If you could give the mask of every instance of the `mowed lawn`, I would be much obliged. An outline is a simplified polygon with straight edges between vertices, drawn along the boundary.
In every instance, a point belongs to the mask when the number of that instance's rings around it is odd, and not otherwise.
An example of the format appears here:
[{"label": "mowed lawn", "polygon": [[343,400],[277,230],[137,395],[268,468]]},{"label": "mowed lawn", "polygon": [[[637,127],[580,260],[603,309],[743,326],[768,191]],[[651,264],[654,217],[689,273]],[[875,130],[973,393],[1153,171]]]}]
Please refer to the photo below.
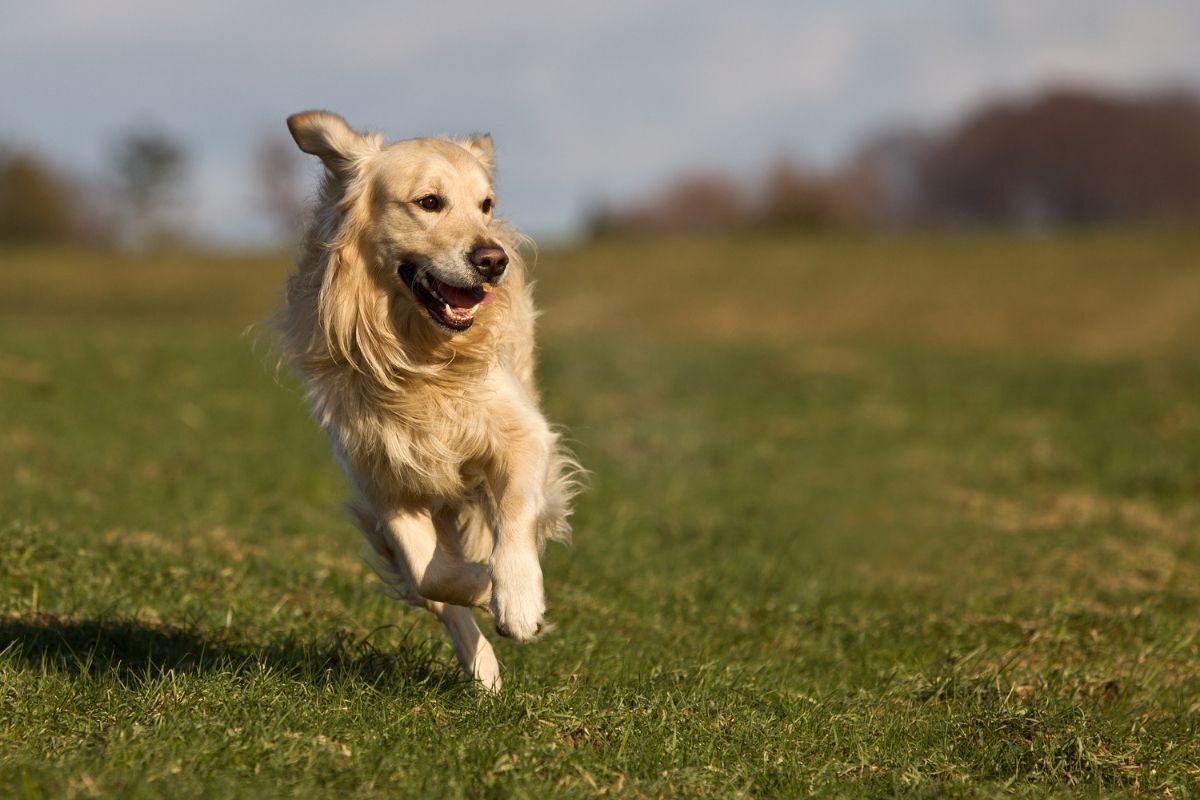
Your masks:
[{"label": "mowed lawn", "polygon": [[358,557],[360,540],[340,506],[346,490],[286,368],[277,370],[268,331],[245,329],[272,311],[287,257],[148,256],[124,259],[72,251],[0,252],[0,797],[703,797],[1084,795],[1197,796],[1200,786],[1200,234],[1120,231],[1033,239],[992,235],[634,239],[540,254],[544,401],[593,476],[577,507],[575,545],[546,552],[547,591],[556,630],[532,647],[497,641],[506,689],[493,699],[464,684],[434,619],[389,601]]}]

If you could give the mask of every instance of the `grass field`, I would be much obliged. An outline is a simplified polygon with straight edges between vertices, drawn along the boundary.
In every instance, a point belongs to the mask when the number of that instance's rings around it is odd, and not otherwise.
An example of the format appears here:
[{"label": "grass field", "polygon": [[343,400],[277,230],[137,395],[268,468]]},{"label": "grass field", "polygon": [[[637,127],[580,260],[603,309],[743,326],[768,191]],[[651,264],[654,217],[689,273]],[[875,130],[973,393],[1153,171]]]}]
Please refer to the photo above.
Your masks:
[{"label": "grass field", "polygon": [[498,699],[463,684],[435,621],[388,601],[358,558],[359,539],[339,506],[346,490],[290,376],[276,373],[269,338],[243,332],[274,306],[287,258],[171,256],[120,259],[75,252],[5,251],[0,265],[0,795],[20,797],[701,797],[1086,795],[1197,796],[1200,783],[1200,234],[1118,232],[1031,239],[986,235],[613,241],[540,255],[543,379],[549,415],[567,427],[593,479],[576,512],[576,544],[547,551],[547,593],[557,630],[533,647],[497,643],[506,683]]}]

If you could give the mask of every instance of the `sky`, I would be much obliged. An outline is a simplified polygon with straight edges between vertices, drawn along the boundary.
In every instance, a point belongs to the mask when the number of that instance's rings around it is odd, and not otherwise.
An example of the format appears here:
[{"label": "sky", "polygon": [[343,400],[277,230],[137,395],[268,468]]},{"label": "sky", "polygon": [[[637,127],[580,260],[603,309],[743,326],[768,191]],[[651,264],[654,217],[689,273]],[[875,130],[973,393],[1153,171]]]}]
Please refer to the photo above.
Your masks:
[{"label": "sky", "polygon": [[520,0],[486,3],[329,2],[226,0],[185,3],[138,0],[0,0],[0,142],[31,148],[77,172],[104,175],[117,140],[128,131],[157,128],[184,142],[190,161],[187,192],[196,230],[229,245],[265,244],[271,230],[257,199],[252,153],[266,136],[289,141],[283,119],[297,111],[320,107],[340,113],[355,127],[382,131],[391,138],[490,131],[497,145],[499,210],[526,231],[549,238],[569,236],[595,203],[634,200],[681,172],[702,168],[749,174],[784,156],[826,167],[845,157],[866,137],[888,125],[943,125],[988,99],[1064,84],[1135,90],[1166,85],[1200,87],[1200,3],[1195,0],[753,0],[607,0],[604,4]]}]

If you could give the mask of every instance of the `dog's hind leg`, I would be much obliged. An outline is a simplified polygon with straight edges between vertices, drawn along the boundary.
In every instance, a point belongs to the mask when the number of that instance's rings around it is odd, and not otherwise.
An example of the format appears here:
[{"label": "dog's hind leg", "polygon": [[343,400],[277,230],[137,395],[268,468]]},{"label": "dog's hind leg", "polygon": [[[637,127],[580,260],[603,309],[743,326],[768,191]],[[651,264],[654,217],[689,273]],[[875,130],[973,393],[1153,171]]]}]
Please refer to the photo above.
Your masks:
[{"label": "dog's hind leg", "polygon": [[417,590],[411,574],[411,570],[401,568],[401,562],[386,527],[364,503],[349,503],[348,507],[358,524],[368,547],[364,549],[364,558],[386,586],[389,594],[398,599],[420,608],[426,608],[428,602]]},{"label": "dog's hind leg", "polygon": [[438,596],[452,594],[475,599],[475,605],[482,605],[490,594],[490,582],[485,565],[463,562],[439,548],[430,515],[419,513],[396,515],[386,525],[378,521],[374,514],[360,506],[351,506],[371,550],[372,560],[380,577],[400,598],[413,605],[427,609],[436,615],[451,639],[454,651],[467,677],[478,682],[489,691],[499,691],[501,684],[498,662],[491,644],[482,634],[469,608],[463,605],[430,598],[428,592]]},{"label": "dog's hind leg", "polygon": [[427,607],[437,615],[451,639],[455,653],[467,677],[480,683],[483,688],[491,692],[498,692],[502,686],[498,662],[492,646],[480,630],[470,609],[455,605],[430,601]]},{"label": "dog's hind leg", "polygon": [[467,607],[485,607],[491,598],[491,579],[486,565],[463,560],[461,554],[439,542],[430,514],[426,509],[396,512],[388,517],[380,532],[395,566],[411,583],[416,592],[425,599]]}]

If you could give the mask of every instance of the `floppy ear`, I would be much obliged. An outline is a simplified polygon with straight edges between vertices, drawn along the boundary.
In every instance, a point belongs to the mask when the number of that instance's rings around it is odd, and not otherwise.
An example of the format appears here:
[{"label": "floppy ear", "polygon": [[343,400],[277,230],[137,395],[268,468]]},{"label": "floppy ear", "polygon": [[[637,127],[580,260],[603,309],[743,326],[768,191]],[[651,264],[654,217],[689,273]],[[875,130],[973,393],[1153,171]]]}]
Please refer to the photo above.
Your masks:
[{"label": "floppy ear", "polygon": [[350,177],[357,160],[378,149],[378,143],[373,137],[365,136],[351,128],[342,117],[327,111],[308,111],[288,116],[287,125],[300,150],[319,157],[332,173],[342,178]]},{"label": "floppy ear", "polygon": [[494,168],[494,146],[490,134],[483,133],[473,135],[460,142],[462,146],[478,159],[490,176]]}]

